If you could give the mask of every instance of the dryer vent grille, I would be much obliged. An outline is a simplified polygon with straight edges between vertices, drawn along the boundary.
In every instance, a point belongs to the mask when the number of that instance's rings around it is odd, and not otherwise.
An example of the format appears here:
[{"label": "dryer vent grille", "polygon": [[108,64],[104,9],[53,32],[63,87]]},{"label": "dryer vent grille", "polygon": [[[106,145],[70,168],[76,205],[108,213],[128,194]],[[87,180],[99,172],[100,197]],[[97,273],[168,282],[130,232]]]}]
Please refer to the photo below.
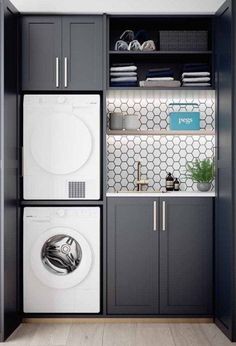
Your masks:
[{"label": "dryer vent grille", "polygon": [[85,182],[73,182],[71,180],[68,184],[69,192],[69,198],[85,198]]}]

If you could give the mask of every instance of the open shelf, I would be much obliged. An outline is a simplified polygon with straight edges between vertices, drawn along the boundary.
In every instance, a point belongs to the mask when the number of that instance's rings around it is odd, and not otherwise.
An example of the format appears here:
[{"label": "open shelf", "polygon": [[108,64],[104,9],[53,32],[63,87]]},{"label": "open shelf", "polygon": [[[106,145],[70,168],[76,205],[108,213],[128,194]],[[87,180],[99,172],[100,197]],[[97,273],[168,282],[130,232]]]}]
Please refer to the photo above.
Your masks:
[{"label": "open shelf", "polygon": [[150,130],[146,131],[138,130],[107,130],[107,135],[111,135],[115,136],[117,135],[121,136],[126,135],[156,135],[161,136],[186,135],[206,136],[210,135],[214,136],[216,132],[212,131],[205,130],[193,131],[158,131]]},{"label": "open shelf", "polygon": [[109,54],[116,55],[177,55],[181,54],[188,55],[203,55],[207,54],[208,55],[212,54],[212,51],[210,50],[208,51],[109,51]]},{"label": "open shelf", "polygon": [[215,88],[213,86],[209,87],[142,87],[136,86],[138,87],[108,87],[107,90],[185,90],[183,91],[190,90],[215,90]]},{"label": "open shelf", "polygon": [[[147,16],[137,15],[127,16],[117,15],[109,16],[109,27],[107,39],[108,41],[107,64],[107,88],[110,90],[181,90],[215,90],[214,71],[214,59],[213,48],[214,48],[212,31],[213,29],[213,21],[211,16],[157,16],[153,15]],[[169,68],[173,69],[173,76],[175,80],[181,81],[184,64],[191,64],[200,63],[208,65],[208,69],[211,74],[211,86],[206,87],[202,86],[192,87],[140,87],[138,83],[132,87],[126,86],[117,86],[110,82],[110,67],[114,64],[132,63],[137,67],[137,73],[138,81],[146,80],[147,73],[150,69]],[[125,30],[133,30],[134,36],[141,32],[145,32],[144,36],[137,37],[141,45],[146,40],[153,40],[156,47],[156,51],[115,51],[115,44]],[[179,42],[179,46],[173,45],[171,39],[166,41],[171,43],[163,46],[160,32],[173,31],[179,32],[193,31],[198,32],[202,31],[207,33],[207,43],[202,36],[198,36],[201,44],[197,45],[191,44],[191,39],[176,41]],[[199,41],[192,39],[193,43]]]}]

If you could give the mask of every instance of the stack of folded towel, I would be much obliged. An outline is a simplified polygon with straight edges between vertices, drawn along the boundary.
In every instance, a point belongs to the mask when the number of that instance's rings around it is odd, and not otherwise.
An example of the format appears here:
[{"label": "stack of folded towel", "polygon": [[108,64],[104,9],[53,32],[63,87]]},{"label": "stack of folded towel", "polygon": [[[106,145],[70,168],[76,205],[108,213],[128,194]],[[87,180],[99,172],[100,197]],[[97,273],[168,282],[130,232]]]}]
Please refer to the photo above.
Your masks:
[{"label": "stack of folded towel", "polygon": [[157,69],[150,69],[147,74],[146,76],[146,80],[142,81],[140,81],[140,87],[180,87],[180,81],[174,80],[174,73],[172,69],[170,68],[161,68]]},{"label": "stack of folded towel", "polygon": [[182,86],[185,87],[191,87],[198,86],[207,87],[211,86],[211,76],[209,70],[209,66],[206,64],[186,64],[183,69],[182,78]]},{"label": "stack of folded towel", "polygon": [[137,66],[134,65],[136,64],[130,63],[122,63],[118,64],[113,64],[111,68],[110,69],[110,85],[113,87],[128,87],[137,86]]}]

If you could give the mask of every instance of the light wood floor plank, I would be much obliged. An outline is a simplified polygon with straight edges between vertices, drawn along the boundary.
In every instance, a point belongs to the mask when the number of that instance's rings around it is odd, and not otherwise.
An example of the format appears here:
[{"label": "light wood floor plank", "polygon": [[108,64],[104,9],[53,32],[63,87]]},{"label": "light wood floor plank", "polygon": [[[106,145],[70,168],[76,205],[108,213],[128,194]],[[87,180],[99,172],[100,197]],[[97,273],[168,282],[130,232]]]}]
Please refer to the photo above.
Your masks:
[{"label": "light wood floor plank", "polygon": [[60,324],[62,325],[54,324],[39,324],[36,332],[31,341],[30,346],[65,346],[67,341],[68,336],[70,329],[70,325],[66,324]]},{"label": "light wood floor plank", "polygon": [[7,341],[7,343],[0,343],[1,346],[94,346],[231,346],[236,345],[236,343],[231,343],[218,328],[215,324],[190,324],[171,323],[167,324],[149,323],[104,323],[64,324],[60,323],[56,324],[33,324],[27,323],[20,326]]},{"label": "light wood floor plank", "polygon": [[115,324],[107,323],[104,328],[103,345],[104,346],[134,346],[136,345],[135,341],[136,331],[136,323],[127,323],[121,324],[123,323]]},{"label": "light wood floor plank", "polygon": [[170,329],[168,324],[160,324],[151,323],[147,324],[137,324],[136,341],[136,346],[175,346],[174,341],[172,337]]},{"label": "light wood floor plank", "polygon": [[104,329],[104,324],[100,323],[98,324],[72,324],[70,330],[67,341],[66,346],[102,346],[103,335]]},{"label": "light wood floor plank", "polygon": [[210,343],[198,324],[170,324],[170,329],[176,346],[210,346]]},{"label": "light wood floor plank", "polygon": [[30,346],[30,344],[37,330],[38,326],[35,324],[23,324],[25,323],[21,324],[7,340],[7,343],[0,343],[2,345],[13,346]]},{"label": "light wood floor plank", "polygon": [[205,324],[200,324],[200,327],[203,332],[206,336],[209,342],[212,346],[227,346],[236,345],[236,343],[232,343],[221,331],[215,324],[209,324],[203,325]]}]

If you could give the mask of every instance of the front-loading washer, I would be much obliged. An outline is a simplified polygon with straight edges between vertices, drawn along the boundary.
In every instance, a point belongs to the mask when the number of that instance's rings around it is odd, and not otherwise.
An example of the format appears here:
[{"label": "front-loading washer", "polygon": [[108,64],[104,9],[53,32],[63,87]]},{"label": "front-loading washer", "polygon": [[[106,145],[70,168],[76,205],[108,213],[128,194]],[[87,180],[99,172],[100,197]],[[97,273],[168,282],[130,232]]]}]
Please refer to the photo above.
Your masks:
[{"label": "front-loading washer", "polygon": [[100,95],[93,94],[89,95],[76,95],[60,94],[50,95],[25,95],[23,105],[23,195],[24,199],[41,200],[52,200],[59,199],[63,200],[72,199],[91,199],[98,200],[100,196],[100,123],[101,119],[100,102]]},{"label": "front-loading washer", "polygon": [[24,207],[23,226],[24,226],[23,235],[23,309],[25,313],[100,313],[100,207]]}]

